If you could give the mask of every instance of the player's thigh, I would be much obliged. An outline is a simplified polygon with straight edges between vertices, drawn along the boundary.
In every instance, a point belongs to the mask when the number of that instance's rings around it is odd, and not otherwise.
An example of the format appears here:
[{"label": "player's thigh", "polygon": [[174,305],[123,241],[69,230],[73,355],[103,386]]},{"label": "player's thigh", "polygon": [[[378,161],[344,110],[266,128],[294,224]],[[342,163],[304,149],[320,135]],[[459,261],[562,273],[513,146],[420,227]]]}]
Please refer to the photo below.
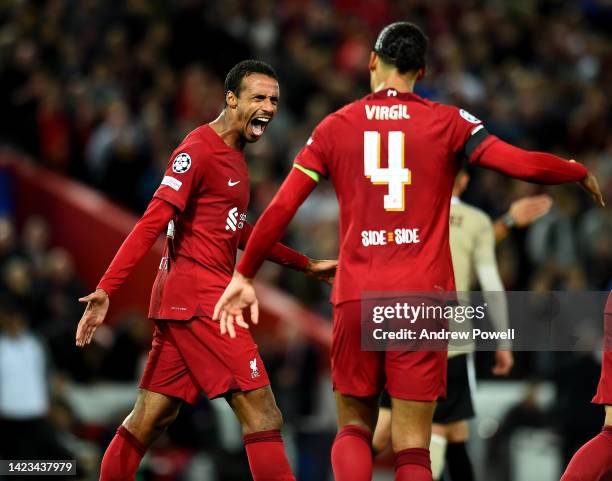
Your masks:
[{"label": "player's thigh", "polygon": [[459,443],[466,442],[469,438],[469,423],[465,420],[460,420],[462,421],[452,422],[446,426],[447,432],[447,439],[449,443]]},{"label": "player's thigh", "polygon": [[353,396],[344,394],[336,391],[335,395],[337,411],[338,427],[340,429],[348,425],[354,425],[373,433],[377,422],[379,407],[379,395],[369,396]]},{"label": "player's thigh", "polygon": [[334,391],[353,397],[362,398],[378,396],[384,386],[384,352],[362,351],[361,346],[361,305],[359,301],[342,303],[334,308],[333,332],[331,354],[332,381]]},{"label": "player's thigh", "polygon": [[612,426],[612,405],[606,405],[605,408],[605,420],[604,424],[607,426]]},{"label": "player's thigh", "polygon": [[141,441],[147,444],[153,441],[155,437],[175,420],[179,412],[182,402],[180,399],[144,389],[140,389],[133,410],[124,421],[123,426]]},{"label": "player's thigh", "polygon": [[447,438],[448,431],[447,429],[447,425],[443,424],[433,423],[432,426],[432,434],[435,434],[440,436],[444,438]]},{"label": "player's thigh", "polygon": [[428,449],[430,444],[432,420],[435,405],[435,401],[414,401],[399,399],[392,397],[391,432],[392,445],[395,452],[410,448],[423,448]]},{"label": "player's thigh", "polygon": [[270,430],[281,429],[282,425],[282,416],[280,411],[277,406],[273,393],[269,385],[268,386],[249,391],[238,391],[226,394],[226,398],[236,415],[242,426],[244,434]]},{"label": "player's thigh", "polygon": [[440,400],[437,405],[433,420],[434,424],[441,424],[446,426],[450,426],[461,421],[466,421],[474,417],[474,403],[472,398],[473,386],[475,376],[472,372],[472,359],[471,355],[459,355],[448,359],[447,383],[446,396],[444,400]]},{"label": "player's thigh", "polygon": [[236,328],[237,337],[233,339],[228,336],[221,336],[219,330],[219,323],[207,317],[198,317],[184,323],[179,323],[172,326],[171,335],[185,362],[192,377],[211,400],[232,391],[251,391],[270,385],[269,379],[255,343],[248,329]]}]

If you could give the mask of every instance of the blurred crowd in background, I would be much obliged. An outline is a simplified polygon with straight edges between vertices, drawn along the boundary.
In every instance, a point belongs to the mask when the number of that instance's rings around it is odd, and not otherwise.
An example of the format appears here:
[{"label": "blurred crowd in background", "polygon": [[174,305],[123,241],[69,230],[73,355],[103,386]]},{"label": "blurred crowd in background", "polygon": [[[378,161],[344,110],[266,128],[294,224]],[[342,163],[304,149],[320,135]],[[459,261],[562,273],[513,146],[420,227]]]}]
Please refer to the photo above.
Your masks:
[{"label": "blurred crowd in background", "polygon": [[[327,113],[369,92],[367,61],[377,32],[391,20],[410,20],[420,25],[431,39],[426,77],[417,84],[416,93],[436,101],[458,105],[485,121],[488,131],[521,147],[552,152],[582,162],[597,175],[607,201],[612,202],[612,4],[603,0],[26,0],[0,2],[0,143],[26,153],[52,171],[89,183],[135,213],[142,213],[159,183],[169,155],[188,131],[215,118],[224,104],[223,75],[238,61],[251,57],[269,62],[280,76],[280,111],[262,139],[246,149],[252,185],[251,218],[252,222],[266,206],[313,128]],[[45,219],[31,218],[18,234],[9,216],[0,219],[0,325],[6,336],[36,334],[44,339],[44,368],[52,366],[56,375],[42,378],[51,390],[50,398],[33,410],[46,419],[48,413],[64,442],[59,444],[94,460],[125,413],[117,413],[103,430],[87,431],[63,396],[67,382],[135,381],[150,343],[149,325],[140,313],[127,314],[114,330],[102,330],[97,343],[83,352],[73,348],[74,328],[82,310],[75,300],[92,288],[78,281],[78,270],[68,252],[50,245]],[[475,170],[464,198],[496,218],[521,196],[546,190],[554,199],[553,211],[525,231],[515,231],[498,249],[501,274],[507,290],[609,290],[612,281],[612,212],[592,206],[590,199],[574,185],[550,188],[508,180],[493,172]],[[291,427],[314,413],[318,369],[312,367],[327,362],[306,342],[294,342],[289,348],[262,345],[271,377],[279,382],[279,403]],[[562,385],[556,409],[572,409],[566,425],[580,424],[585,432],[571,435],[577,444],[601,423],[600,411],[587,405],[596,383],[597,361],[592,356],[519,355],[515,378],[529,374],[554,379],[561,362],[584,374],[577,386],[557,378]],[[337,254],[337,203],[329,182],[322,182],[292,223],[287,242],[315,258],[335,258]],[[219,452],[209,403],[188,410],[160,446],[196,446],[234,460],[221,466],[239,469],[244,461],[240,453]],[[325,288],[270,266],[263,275],[319,311],[330,314]],[[333,421],[320,430],[327,434],[313,445],[323,450],[321,457],[307,450],[297,456],[311,466],[326,456],[324,448],[333,434]],[[303,480],[324,479],[304,467]],[[535,423],[547,423],[545,415],[525,416]]]}]

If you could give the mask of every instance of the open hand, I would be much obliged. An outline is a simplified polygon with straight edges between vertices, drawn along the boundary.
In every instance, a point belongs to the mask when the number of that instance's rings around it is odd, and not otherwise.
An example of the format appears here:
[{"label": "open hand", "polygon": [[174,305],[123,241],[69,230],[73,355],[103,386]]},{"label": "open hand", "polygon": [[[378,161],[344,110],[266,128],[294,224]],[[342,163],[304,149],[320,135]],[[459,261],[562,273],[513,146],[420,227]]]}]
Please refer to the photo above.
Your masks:
[{"label": "open hand", "polygon": [[496,376],[507,376],[510,372],[513,366],[514,362],[512,351],[508,350],[497,350],[495,354],[495,364],[492,369],[492,373]]},{"label": "open hand", "polygon": [[249,326],[243,316],[243,309],[248,308],[250,309],[251,322],[257,325],[259,312],[258,307],[258,302],[252,282],[252,280],[245,277],[237,271],[234,276],[215,306],[213,316],[213,320],[220,320],[220,331],[222,335],[229,334],[231,338],[236,338],[235,324],[248,330]]},{"label": "open hand", "polygon": [[315,279],[321,281],[325,282],[331,285],[335,276],[336,272],[337,264],[338,264],[337,260],[316,260],[310,259],[309,263],[304,272],[307,276]]},{"label": "open hand", "polygon": [[79,299],[79,302],[87,304],[87,305],[78,325],[76,335],[76,346],[83,347],[90,343],[96,330],[104,321],[109,305],[109,296],[103,289],[97,289],[96,291],[86,296]]},{"label": "open hand", "polygon": [[552,198],[545,194],[524,197],[513,202],[510,207],[509,212],[510,215],[514,221],[517,228],[523,228],[528,226],[536,220],[549,212],[552,205]]},{"label": "open hand", "polygon": [[[606,206],[605,205],[604,199],[599,187],[599,184],[595,176],[589,172],[585,178],[578,182],[582,189],[590,194],[594,202],[602,207]],[[573,159],[569,162],[576,162]]]}]

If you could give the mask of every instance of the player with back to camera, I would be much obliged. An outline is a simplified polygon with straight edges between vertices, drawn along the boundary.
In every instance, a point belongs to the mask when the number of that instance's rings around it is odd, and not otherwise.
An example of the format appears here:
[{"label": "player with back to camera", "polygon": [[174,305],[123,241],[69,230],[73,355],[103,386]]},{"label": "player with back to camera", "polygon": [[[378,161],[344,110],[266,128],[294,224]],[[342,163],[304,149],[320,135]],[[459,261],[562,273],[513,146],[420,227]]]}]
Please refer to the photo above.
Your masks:
[{"label": "player with back to camera", "polygon": [[[235,263],[237,248],[243,249],[252,230],[245,220],[249,197],[248,171],[243,152],[244,146],[260,139],[276,112],[279,99],[279,87],[275,71],[266,63],[250,60],[239,63],[230,70],[225,81],[225,107],[217,119],[190,132],[173,153],[162,181],[146,211],[122,245],[94,292],[81,299],[87,306],[78,326],[76,340],[78,347],[90,343],[96,329],[105,319],[111,296],[167,226],[167,244],[152,292],[149,315],[155,324],[154,337],[134,408],[118,429],[102,460],[100,480],[105,481],[133,480],[143,455],[153,442],[176,417],[183,402],[194,403],[202,390],[211,399],[224,395],[241,424],[251,472],[255,481],[294,481],[280,433],[282,418],[273,396],[267,374],[250,333],[240,329],[235,342],[218,334],[218,324],[211,319],[214,304],[231,278]],[[329,282],[335,271],[335,261],[314,261],[278,243],[271,251],[270,260]]]},{"label": "player with back to camera", "polygon": [[[257,298],[251,281],[271,247],[279,239],[298,208],[316,186],[321,176],[328,177],[334,185],[340,208],[340,256],[332,294],[334,314],[331,360],[333,386],[337,404],[338,432],[332,448],[332,465],[336,481],[368,481],[372,475],[371,439],[377,420],[380,392],[385,386],[391,397],[391,439],[395,460],[397,481],[432,481],[429,447],[435,401],[445,395],[447,352],[361,351],[361,295],[366,292],[426,292],[455,291],[455,285],[449,245],[449,211],[454,180],[460,166],[459,157],[466,157],[472,165],[485,167],[522,180],[547,184],[579,182],[600,204],[604,204],[595,178],[580,164],[545,153],[526,151],[508,144],[487,132],[481,121],[463,110],[424,99],[413,93],[414,83],[424,76],[427,39],[418,27],[405,21],[386,26],[379,34],[369,61],[371,93],[324,118],[295,159],[295,165],[256,226],[232,280],[215,306],[214,319],[219,319],[221,332],[231,336],[235,326],[248,327],[241,310],[251,309],[251,320],[257,323]],[[411,233],[396,242],[395,232]]]},{"label": "player with back to camera", "polygon": [[[473,278],[477,279],[487,305],[489,316],[497,332],[504,332],[508,327],[507,304],[495,254],[495,244],[506,238],[511,227],[524,228],[548,212],[553,200],[545,194],[521,198],[512,203],[508,212],[493,224],[485,212],[459,200],[469,182],[469,173],[462,169],[455,180],[451,202],[449,236],[455,283],[460,302],[470,290]],[[466,446],[469,436],[468,420],[474,416],[474,404],[473,399],[476,379],[473,358],[474,344],[470,343],[449,349],[448,356],[446,399],[437,402],[433,418],[432,435],[430,443],[430,454],[433,480],[439,480],[446,466],[452,481],[472,481],[474,477],[473,468]],[[387,448],[391,437],[391,403],[388,393],[383,391],[378,419],[372,442],[374,451],[379,454]],[[495,364],[492,371],[495,376],[508,376],[513,364],[513,358],[510,341],[500,341],[495,354]],[[461,324],[461,330],[470,330],[472,325]],[[465,299],[465,304],[469,305],[471,299]]]}]

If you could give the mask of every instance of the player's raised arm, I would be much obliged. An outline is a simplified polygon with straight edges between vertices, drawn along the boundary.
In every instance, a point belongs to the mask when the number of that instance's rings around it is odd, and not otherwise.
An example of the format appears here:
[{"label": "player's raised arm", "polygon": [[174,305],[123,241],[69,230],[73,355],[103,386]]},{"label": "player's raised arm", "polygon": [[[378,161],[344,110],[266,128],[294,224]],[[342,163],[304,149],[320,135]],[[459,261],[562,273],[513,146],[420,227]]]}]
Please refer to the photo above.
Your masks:
[{"label": "player's raised arm", "polygon": [[512,177],[530,182],[544,184],[559,184],[573,182],[578,182],[583,189],[590,193],[594,201],[601,206],[605,205],[596,178],[581,164],[572,160],[568,161],[552,154],[541,152],[529,151],[516,147],[501,140],[494,136],[489,136],[489,138],[480,144],[474,151],[470,157],[470,163],[491,169]]},{"label": "player's raised arm", "polygon": [[304,168],[293,168],[269,205],[259,219],[254,228],[242,257],[236,269],[235,275],[216,305],[214,310],[213,319],[221,321],[221,334],[228,333],[231,337],[235,337],[234,322],[243,327],[248,327],[242,316],[242,310],[248,307],[251,312],[251,320],[255,325],[258,321],[258,305],[252,284],[252,279],[277,242],[281,239],[285,230],[299,207],[317,185],[317,180],[310,171],[305,172]]},{"label": "player's raised arm", "polygon": [[144,214],[124,241],[98,285],[95,291],[78,300],[87,305],[78,325],[76,335],[76,345],[82,347],[90,343],[97,328],[104,321],[109,305],[109,297],[123,282],[135,266],[152,246],[175,214],[175,208],[167,202],[158,198],[153,198]]}]

